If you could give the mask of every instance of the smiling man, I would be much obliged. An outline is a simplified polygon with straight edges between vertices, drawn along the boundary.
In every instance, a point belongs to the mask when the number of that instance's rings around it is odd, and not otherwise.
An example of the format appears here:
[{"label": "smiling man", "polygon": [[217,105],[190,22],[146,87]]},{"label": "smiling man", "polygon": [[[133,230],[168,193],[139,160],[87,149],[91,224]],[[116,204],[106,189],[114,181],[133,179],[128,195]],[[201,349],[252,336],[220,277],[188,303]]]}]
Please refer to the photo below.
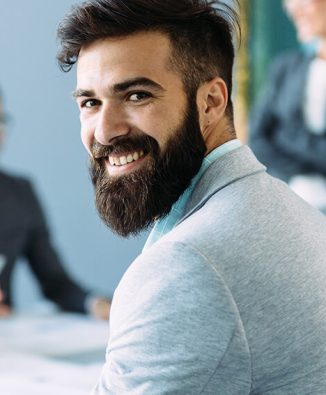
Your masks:
[{"label": "smiling man", "polygon": [[[92,164],[93,181],[97,188],[97,206],[102,217],[115,231],[124,236],[137,232],[152,223],[154,219],[168,213],[172,205],[189,185],[193,176],[198,172],[206,149],[200,130],[196,122],[196,104],[191,102],[192,98],[187,98],[181,79],[173,70],[167,70],[170,60],[170,44],[168,38],[161,33],[140,32],[124,39],[123,46],[125,50],[121,51],[121,38],[107,38],[90,44],[80,51],[77,68],[78,80],[74,95],[80,108],[83,142],[94,160]],[[222,86],[224,97],[219,98],[222,116],[227,91],[221,78],[213,82],[217,87]]]},{"label": "smiling man", "polygon": [[175,394],[273,394],[326,394],[326,242],[326,219],[290,191],[286,185],[268,175],[249,149],[236,139],[231,98],[233,61],[232,28],[233,12],[220,4],[202,0],[89,0],[73,8],[60,25],[58,33],[61,44],[58,60],[63,70],[68,71],[77,63],[77,85],[74,93],[80,112],[82,140],[90,156],[90,169],[95,190],[97,208],[104,222],[122,237],[134,234],[155,224],[142,253],[130,266],[116,290],[112,304],[106,363],[94,394]]}]

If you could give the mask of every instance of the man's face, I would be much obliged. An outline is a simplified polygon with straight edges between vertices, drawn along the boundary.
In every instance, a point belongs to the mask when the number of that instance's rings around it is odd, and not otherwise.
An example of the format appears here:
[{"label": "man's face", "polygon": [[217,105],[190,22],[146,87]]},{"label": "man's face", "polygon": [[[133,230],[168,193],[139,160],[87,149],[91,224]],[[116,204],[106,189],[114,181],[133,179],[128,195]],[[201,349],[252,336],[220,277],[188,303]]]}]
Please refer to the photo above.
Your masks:
[{"label": "man's face", "polygon": [[326,0],[284,0],[283,2],[286,10],[296,26],[298,38],[303,42],[308,41],[315,37],[326,37]]},{"label": "man's face", "polygon": [[187,98],[180,75],[169,67],[169,61],[171,54],[169,39],[161,33],[152,32],[135,34],[122,38],[110,38],[97,41],[81,50],[77,66],[77,87],[75,95],[80,111],[82,141],[91,156],[91,172],[96,191],[96,200],[98,209],[105,222],[118,233],[125,236],[131,233],[136,233],[149,225],[155,219],[167,214],[173,204],[190,183],[191,179],[198,171],[205,153],[205,145],[200,131],[195,98]]}]

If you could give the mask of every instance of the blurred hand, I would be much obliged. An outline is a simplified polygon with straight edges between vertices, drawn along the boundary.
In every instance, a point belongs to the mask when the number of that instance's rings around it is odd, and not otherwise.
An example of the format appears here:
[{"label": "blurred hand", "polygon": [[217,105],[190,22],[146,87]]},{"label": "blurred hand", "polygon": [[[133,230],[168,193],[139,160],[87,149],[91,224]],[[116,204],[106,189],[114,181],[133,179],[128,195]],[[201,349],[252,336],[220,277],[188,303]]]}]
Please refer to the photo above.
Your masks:
[{"label": "blurred hand", "polygon": [[11,310],[9,306],[1,302],[4,300],[4,294],[2,290],[0,288],[0,317],[8,316],[11,312]]},{"label": "blurred hand", "polygon": [[110,300],[107,299],[102,297],[95,297],[91,299],[90,308],[90,314],[94,317],[98,319],[101,319],[105,320],[109,319],[111,304]]}]

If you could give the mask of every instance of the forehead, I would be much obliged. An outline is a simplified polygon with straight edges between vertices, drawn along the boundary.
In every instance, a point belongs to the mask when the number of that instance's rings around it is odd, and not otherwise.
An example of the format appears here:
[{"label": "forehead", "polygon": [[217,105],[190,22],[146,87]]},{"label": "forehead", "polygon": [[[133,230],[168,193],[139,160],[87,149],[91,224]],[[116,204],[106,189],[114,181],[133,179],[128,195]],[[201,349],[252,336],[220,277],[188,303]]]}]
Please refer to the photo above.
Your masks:
[{"label": "forehead", "polygon": [[77,86],[90,83],[103,85],[104,82],[109,85],[117,83],[125,79],[144,77],[151,79],[159,83],[172,78],[181,80],[175,71],[170,67],[171,49],[170,40],[165,34],[158,32],[141,32],[124,37],[112,38],[107,38],[98,40],[87,46],[82,48],[80,52],[77,64]]}]

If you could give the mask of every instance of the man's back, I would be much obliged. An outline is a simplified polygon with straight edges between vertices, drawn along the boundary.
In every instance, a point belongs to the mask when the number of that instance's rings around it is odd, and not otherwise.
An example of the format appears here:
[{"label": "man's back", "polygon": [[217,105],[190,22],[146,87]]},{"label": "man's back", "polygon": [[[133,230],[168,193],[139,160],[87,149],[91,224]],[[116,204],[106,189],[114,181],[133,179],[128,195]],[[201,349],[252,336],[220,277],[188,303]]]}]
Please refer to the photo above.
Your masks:
[{"label": "man's back", "polygon": [[[133,372],[131,388],[136,389],[135,381],[154,383],[148,393],[159,394],[289,394],[326,394],[326,355],[325,351],[326,327],[326,242],[326,221],[320,213],[311,208],[288,189],[286,185],[269,176],[246,148],[240,148],[216,161],[203,176],[195,190],[188,207],[188,213],[178,226],[142,254],[128,270],[117,290],[111,316],[111,337],[108,350],[108,384],[121,383],[112,379],[113,367],[119,367],[119,375]],[[151,361],[147,379],[135,366],[140,362]],[[128,352],[129,366],[119,366],[119,361],[124,352]],[[124,376],[123,385],[129,382]]]},{"label": "man's back", "polygon": [[[326,394],[326,359],[325,355],[326,323],[326,242],[326,221],[322,215],[313,210],[291,193],[285,185],[261,172],[258,172],[230,184],[215,195],[199,213],[201,226],[199,230],[192,228],[194,246],[203,252],[223,278],[239,311],[239,318],[243,326],[250,353],[252,369],[252,393],[287,394]],[[233,161],[226,157],[224,167],[229,167]],[[244,160],[238,160],[238,166],[244,163]],[[251,159],[246,158],[247,165]]]}]

